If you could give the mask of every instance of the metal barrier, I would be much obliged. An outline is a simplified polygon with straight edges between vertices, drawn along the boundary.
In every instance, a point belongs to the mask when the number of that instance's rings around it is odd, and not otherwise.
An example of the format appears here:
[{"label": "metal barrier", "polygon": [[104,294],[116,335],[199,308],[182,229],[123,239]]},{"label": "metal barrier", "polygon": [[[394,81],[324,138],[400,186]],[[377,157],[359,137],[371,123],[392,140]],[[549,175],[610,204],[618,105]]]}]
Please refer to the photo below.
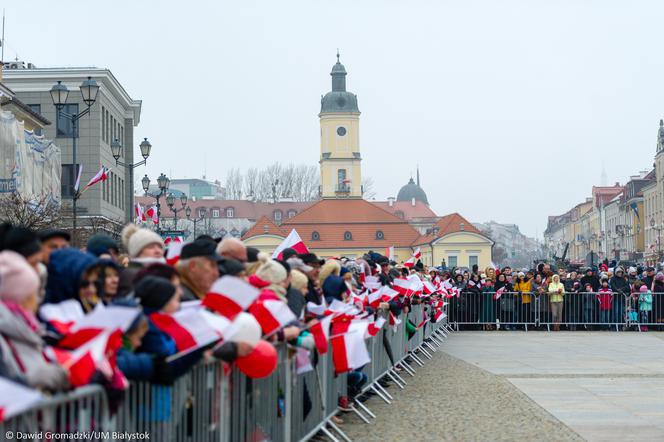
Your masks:
[{"label": "metal barrier", "polygon": [[[49,398],[25,412],[0,423],[0,434],[7,432],[95,432],[92,440],[111,440],[114,431],[131,433],[148,432],[151,440],[182,442],[217,441],[221,442],[263,440],[279,441],[307,440],[322,431],[331,441],[350,440],[330,419],[340,410],[339,399],[348,395],[347,373],[336,375],[330,350],[313,361],[314,371],[297,374],[292,348],[280,343],[278,350],[278,366],[273,374],[263,379],[246,378],[236,367],[229,371],[223,363],[201,363],[170,385],[159,385],[135,381],[124,394],[109,401],[106,391],[100,386],[87,386],[69,393]],[[360,370],[368,377],[362,392],[374,394],[389,404],[393,397],[382,384],[387,380],[401,389],[406,387],[405,375],[415,376],[415,365],[424,365],[452,330],[447,319],[434,324],[433,311],[426,305],[413,305],[408,313],[402,315],[400,324],[386,327],[366,342],[372,361]],[[350,398],[347,407],[368,423],[377,416],[357,398]]]},{"label": "metal barrier", "polygon": [[616,293],[609,295],[596,292],[569,292],[564,294],[505,292],[498,299],[494,299],[494,293],[481,293],[473,292],[462,292],[459,296],[450,299],[450,321],[456,329],[469,329],[483,327],[514,329],[518,326],[526,330],[530,328],[558,328],[564,325],[568,330],[605,328],[620,330],[641,330],[645,327],[653,327],[664,330],[664,293],[652,293],[652,303],[639,302],[639,293],[629,294]]}]

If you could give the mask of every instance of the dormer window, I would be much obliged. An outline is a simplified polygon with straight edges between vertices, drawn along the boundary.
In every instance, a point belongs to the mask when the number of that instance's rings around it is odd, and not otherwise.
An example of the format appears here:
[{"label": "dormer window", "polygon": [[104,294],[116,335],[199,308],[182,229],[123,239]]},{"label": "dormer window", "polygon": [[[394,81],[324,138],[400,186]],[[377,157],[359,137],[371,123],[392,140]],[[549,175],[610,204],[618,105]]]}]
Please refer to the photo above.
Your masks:
[{"label": "dormer window", "polygon": [[352,233],[350,231],[346,231],[345,233],[344,231],[344,240],[347,241],[352,241]]},{"label": "dormer window", "polygon": [[382,240],[384,239],[384,235],[383,231],[378,230],[377,232],[376,230],[375,238],[378,240]]}]

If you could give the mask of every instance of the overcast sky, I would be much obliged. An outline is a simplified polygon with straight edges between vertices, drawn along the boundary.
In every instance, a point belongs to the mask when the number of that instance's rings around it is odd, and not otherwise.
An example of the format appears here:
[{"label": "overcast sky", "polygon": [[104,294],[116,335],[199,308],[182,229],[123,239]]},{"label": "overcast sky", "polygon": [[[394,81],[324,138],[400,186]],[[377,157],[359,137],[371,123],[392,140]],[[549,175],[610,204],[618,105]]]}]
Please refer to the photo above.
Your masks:
[{"label": "overcast sky", "polygon": [[347,88],[358,95],[361,113],[361,146],[364,176],[374,178],[379,200],[395,195],[419,165],[423,187],[435,212],[441,215],[456,211],[473,221],[492,220],[518,224],[527,235],[542,234],[549,214],[560,214],[590,195],[591,185],[599,185],[603,166],[610,184],[652,166],[659,119],[664,116],[664,40],[663,33],[664,2],[658,1],[387,1],[215,1],[203,2],[114,0],[109,2],[11,0],[3,2],[7,14],[5,59],[18,58],[42,66],[94,66],[110,68],[132,97],[143,100],[141,123],[135,131],[137,141],[148,136],[154,147],[146,171],[153,179],[162,171],[173,177],[201,177],[206,168],[208,178],[224,180],[229,167],[265,166],[277,161],[316,164],[319,158],[319,126],[320,96],[331,89],[329,73],[338,47],[347,70]]}]

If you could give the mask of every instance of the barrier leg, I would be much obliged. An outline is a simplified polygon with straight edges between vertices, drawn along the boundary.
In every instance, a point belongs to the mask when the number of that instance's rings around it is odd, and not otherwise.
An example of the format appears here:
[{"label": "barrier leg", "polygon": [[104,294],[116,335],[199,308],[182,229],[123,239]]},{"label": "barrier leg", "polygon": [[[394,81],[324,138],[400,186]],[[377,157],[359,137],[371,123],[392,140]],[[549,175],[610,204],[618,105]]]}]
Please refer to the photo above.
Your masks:
[{"label": "barrier leg", "polygon": [[406,384],[404,380],[397,374],[391,370],[387,372],[387,374],[391,379],[399,388],[403,389]]},{"label": "barrier leg", "polygon": [[[376,417],[376,415],[369,410],[362,402],[356,399],[355,400],[355,404],[357,405],[372,418],[375,419]],[[364,421],[367,423],[369,423],[368,419]]]},{"label": "barrier leg", "polygon": [[416,350],[419,350],[423,355],[429,359],[432,359],[432,355],[424,348],[424,345],[422,345]]},{"label": "barrier leg", "polygon": [[347,442],[352,442],[352,441],[337,425],[330,421],[329,420],[328,424],[339,436]]},{"label": "barrier leg", "polygon": [[332,440],[332,442],[339,442],[339,440],[333,436],[331,432],[330,433],[324,425],[322,428],[321,426],[321,432],[323,432],[328,438]]},{"label": "barrier leg", "polygon": [[436,352],[436,349],[428,342],[426,341],[422,344],[425,345],[433,352]]},{"label": "barrier leg", "polygon": [[398,363],[411,377],[414,377],[416,373],[409,364],[404,361],[406,360],[403,360]]},{"label": "barrier leg", "polygon": [[424,364],[422,360],[413,352],[411,352],[410,355],[413,361],[415,361],[420,367],[424,367]]},{"label": "barrier leg", "polygon": [[370,391],[371,390],[383,400],[386,404],[390,405],[391,403],[391,401],[385,396],[382,393],[376,386],[376,383],[370,387]]},{"label": "barrier leg", "polygon": [[381,382],[377,382],[373,385],[378,389],[382,391],[382,392],[388,399],[393,400],[393,397],[387,391],[384,386],[379,383]]}]

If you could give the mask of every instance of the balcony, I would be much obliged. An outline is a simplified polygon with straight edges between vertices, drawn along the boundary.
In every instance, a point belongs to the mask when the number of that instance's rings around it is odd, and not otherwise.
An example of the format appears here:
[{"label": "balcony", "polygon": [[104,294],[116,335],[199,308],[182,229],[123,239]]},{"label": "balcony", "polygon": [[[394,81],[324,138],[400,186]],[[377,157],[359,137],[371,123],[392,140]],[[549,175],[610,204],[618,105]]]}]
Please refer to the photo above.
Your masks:
[{"label": "balcony", "polygon": [[335,189],[335,193],[340,194],[349,194],[351,191],[351,189],[349,185],[345,183],[338,183]]}]

